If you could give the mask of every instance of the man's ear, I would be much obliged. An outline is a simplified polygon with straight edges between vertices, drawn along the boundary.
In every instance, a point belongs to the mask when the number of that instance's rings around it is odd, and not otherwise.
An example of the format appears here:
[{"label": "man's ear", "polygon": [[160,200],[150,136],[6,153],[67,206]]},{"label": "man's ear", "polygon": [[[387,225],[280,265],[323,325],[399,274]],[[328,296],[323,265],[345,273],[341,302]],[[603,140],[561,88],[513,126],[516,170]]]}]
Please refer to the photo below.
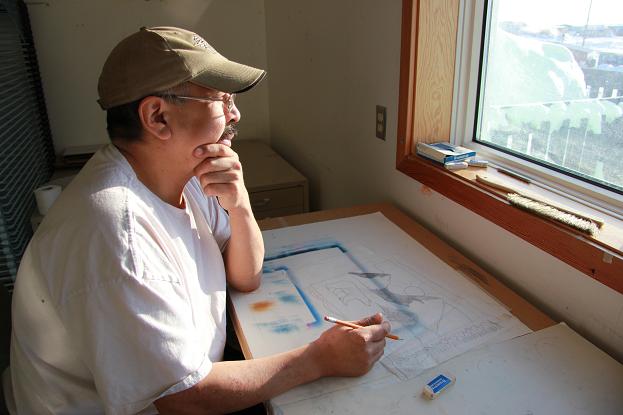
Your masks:
[{"label": "man's ear", "polygon": [[148,96],[141,101],[138,108],[138,113],[144,130],[154,136],[162,140],[165,140],[169,138],[171,134],[170,128],[167,122],[167,118],[169,105],[163,98],[154,96]]}]

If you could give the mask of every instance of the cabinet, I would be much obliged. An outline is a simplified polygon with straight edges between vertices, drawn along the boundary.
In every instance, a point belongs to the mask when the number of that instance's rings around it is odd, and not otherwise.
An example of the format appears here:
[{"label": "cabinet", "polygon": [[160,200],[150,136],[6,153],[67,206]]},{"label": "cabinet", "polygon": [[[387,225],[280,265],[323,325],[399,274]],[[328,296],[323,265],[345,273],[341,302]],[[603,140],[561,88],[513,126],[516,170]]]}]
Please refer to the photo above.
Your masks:
[{"label": "cabinet", "polygon": [[306,178],[265,143],[258,140],[236,140],[231,147],[238,153],[243,169],[244,181],[250,196],[251,204],[256,219],[283,216],[309,212],[308,182]]}]

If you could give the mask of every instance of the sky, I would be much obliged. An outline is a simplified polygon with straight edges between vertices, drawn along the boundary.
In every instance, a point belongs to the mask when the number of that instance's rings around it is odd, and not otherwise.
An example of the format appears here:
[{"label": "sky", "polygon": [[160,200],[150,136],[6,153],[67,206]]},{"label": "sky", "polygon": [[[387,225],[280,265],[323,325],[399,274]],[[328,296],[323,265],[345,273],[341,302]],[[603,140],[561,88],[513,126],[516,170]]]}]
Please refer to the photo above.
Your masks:
[{"label": "sky", "polygon": [[527,23],[533,26],[546,27],[563,24],[578,25],[585,25],[590,5],[590,16],[589,25],[613,25],[618,24],[623,25],[623,0],[592,0],[592,7],[591,0],[498,0],[498,21],[518,21]]}]

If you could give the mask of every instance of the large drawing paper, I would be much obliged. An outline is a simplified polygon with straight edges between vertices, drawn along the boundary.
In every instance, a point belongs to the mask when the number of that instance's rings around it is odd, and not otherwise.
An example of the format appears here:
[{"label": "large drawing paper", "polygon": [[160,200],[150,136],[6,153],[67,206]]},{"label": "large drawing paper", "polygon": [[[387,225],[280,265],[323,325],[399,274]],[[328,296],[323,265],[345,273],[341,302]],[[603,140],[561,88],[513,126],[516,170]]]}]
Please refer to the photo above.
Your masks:
[{"label": "large drawing paper", "polygon": [[343,320],[356,320],[380,311],[392,324],[392,331],[404,340],[388,341],[383,359],[368,376],[352,379],[327,379],[297,388],[273,400],[275,407],[321,397],[336,391],[346,395],[371,385],[404,383],[416,377],[427,369],[483,344],[509,339],[530,331],[503,306],[479,287],[447,265],[379,213],[263,232],[266,249],[262,287],[253,293],[232,293],[232,300],[241,326],[253,357],[260,357],[288,350],[311,342],[331,325],[322,320],[322,315],[330,315]]},{"label": "large drawing paper", "polygon": [[[485,415],[514,414],[620,415],[623,407],[623,366],[580,336],[563,323],[507,341],[486,345],[456,357],[409,380],[391,385],[384,385],[378,382],[350,389],[347,394],[341,391],[324,394],[320,400],[307,399],[276,406],[276,412],[292,415],[329,414],[379,414],[390,415],[407,414],[430,415],[444,414]],[[424,385],[440,373],[449,373],[455,376],[457,381],[432,402],[420,395]]]}]

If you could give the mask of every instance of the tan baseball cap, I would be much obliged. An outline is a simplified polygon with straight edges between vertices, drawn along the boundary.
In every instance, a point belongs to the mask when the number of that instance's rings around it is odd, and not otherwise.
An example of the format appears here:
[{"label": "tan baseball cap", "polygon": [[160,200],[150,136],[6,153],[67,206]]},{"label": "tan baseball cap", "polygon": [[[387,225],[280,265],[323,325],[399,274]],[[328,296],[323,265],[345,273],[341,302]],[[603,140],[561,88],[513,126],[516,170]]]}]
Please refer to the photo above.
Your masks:
[{"label": "tan baseball cap", "polygon": [[263,79],[267,72],[263,70],[231,61],[220,54],[200,36],[190,31],[174,27],[160,27],[144,28],[124,39],[112,50],[103,67],[98,83],[99,103],[102,108],[106,109],[131,102],[157,92],[165,90],[187,81],[209,88],[228,93],[239,93],[250,89]]}]

